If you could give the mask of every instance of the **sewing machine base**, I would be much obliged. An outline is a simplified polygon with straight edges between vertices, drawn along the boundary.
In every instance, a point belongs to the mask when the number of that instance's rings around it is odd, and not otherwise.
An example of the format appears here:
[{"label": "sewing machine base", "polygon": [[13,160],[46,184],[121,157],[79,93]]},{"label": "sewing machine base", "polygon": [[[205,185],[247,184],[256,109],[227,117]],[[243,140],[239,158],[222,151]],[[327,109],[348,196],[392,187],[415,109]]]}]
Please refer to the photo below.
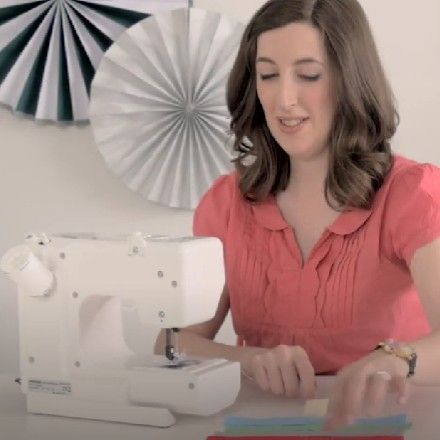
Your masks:
[{"label": "sewing machine base", "polygon": [[125,368],[109,368],[81,369],[69,377],[62,379],[29,378],[22,381],[22,389],[27,397],[27,408],[30,413],[54,415],[164,427],[172,426],[175,422],[174,413],[207,416],[217,413],[234,402],[240,389],[240,363],[219,359],[198,359],[174,368],[161,356],[151,356],[152,362],[136,362]]},{"label": "sewing machine base", "polygon": [[50,397],[30,394],[27,398],[27,411],[34,414],[55,415],[75,418],[79,418],[108,421],[159,427],[169,427],[175,424],[176,420],[172,413],[167,408],[161,408],[137,406],[126,406],[101,402],[86,402],[82,400],[68,400],[62,397],[54,396]]}]

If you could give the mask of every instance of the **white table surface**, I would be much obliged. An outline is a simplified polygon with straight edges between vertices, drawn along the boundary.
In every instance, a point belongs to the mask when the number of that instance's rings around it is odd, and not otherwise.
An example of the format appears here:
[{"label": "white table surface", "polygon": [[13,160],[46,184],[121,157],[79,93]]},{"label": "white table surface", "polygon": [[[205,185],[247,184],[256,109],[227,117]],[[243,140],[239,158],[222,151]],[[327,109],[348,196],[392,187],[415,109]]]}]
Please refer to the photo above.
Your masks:
[{"label": "white table surface", "polygon": [[[145,440],[205,440],[207,436],[222,429],[225,414],[252,417],[289,417],[303,415],[304,402],[261,392],[247,380],[243,381],[240,393],[235,404],[212,417],[202,417],[177,415],[177,424],[169,428],[157,428],[119,423],[30,414],[26,413],[26,404],[25,397],[16,383],[13,376],[0,375],[0,440]],[[381,416],[402,412],[407,413],[414,427],[404,436],[408,440],[438,440],[440,436],[440,387],[413,387],[408,404],[402,408],[390,401]],[[333,381],[333,377],[318,377],[318,390],[316,398],[328,397]]]}]

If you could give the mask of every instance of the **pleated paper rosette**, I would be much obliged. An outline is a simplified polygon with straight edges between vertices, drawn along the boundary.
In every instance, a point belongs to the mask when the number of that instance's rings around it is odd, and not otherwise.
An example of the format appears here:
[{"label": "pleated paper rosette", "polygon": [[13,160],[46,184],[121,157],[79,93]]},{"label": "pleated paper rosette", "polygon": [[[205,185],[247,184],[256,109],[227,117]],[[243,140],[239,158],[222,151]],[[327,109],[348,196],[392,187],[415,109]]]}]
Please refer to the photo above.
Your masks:
[{"label": "pleated paper rosette", "polygon": [[229,131],[230,116],[226,104],[226,83],[237,53],[244,26],[232,18],[213,12],[193,8],[162,12],[141,21],[126,31],[105,54],[92,84],[90,118],[96,143],[108,166],[127,186],[147,199],[170,207],[188,209],[194,209],[204,193],[218,176],[231,171],[232,146],[233,138]]},{"label": "pleated paper rosette", "polygon": [[31,116],[38,120],[62,121],[67,122],[88,120],[90,84],[101,59],[108,47],[130,26],[158,11],[188,6],[188,0],[0,0],[0,103],[10,108],[15,112]]}]

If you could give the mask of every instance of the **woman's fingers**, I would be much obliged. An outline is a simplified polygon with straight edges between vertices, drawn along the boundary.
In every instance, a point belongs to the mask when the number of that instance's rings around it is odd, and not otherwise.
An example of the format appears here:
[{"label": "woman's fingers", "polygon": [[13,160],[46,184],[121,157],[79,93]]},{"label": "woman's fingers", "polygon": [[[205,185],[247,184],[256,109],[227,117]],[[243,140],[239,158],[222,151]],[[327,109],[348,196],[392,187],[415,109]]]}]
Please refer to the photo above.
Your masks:
[{"label": "woman's fingers", "polygon": [[279,395],[283,395],[285,392],[285,390],[279,363],[275,356],[270,352],[265,356],[265,360],[264,365],[267,373],[270,389],[274,394]]},{"label": "woman's fingers", "polygon": [[253,376],[259,387],[264,391],[269,391],[270,387],[268,375],[265,367],[263,361],[262,355],[256,355],[252,360],[252,368]]},{"label": "woman's fingers", "polygon": [[338,374],[334,390],[330,400],[327,417],[327,421],[325,427],[330,430],[336,429],[344,425],[352,423],[360,414],[363,402],[363,398],[367,384],[365,373],[361,370],[352,372],[347,370]]},{"label": "woman's fingers", "polygon": [[368,377],[368,383],[365,395],[364,407],[365,411],[368,416],[375,416],[379,414],[382,409],[384,402],[389,391],[391,376],[390,374],[384,371],[378,371]]},{"label": "woman's fingers", "polygon": [[[391,383],[395,381],[394,386],[400,386],[400,392],[402,396],[407,390],[407,386],[405,378],[392,377],[390,373],[384,371],[368,372],[369,368],[360,365],[359,368],[347,369],[339,374],[329,404],[327,418],[326,429],[333,430],[352,422],[364,412],[369,416],[375,416],[381,412],[387,395],[391,388]],[[402,382],[398,380],[402,378]]]},{"label": "woman's fingers", "polygon": [[280,370],[271,352],[270,352],[259,355],[256,355],[252,363],[253,375],[259,387],[264,391],[270,391],[275,394],[279,395],[284,393],[284,388]]},{"label": "woman's fingers", "polygon": [[290,358],[280,362],[280,369],[283,382],[284,386],[284,392],[286,396],[290,397],[294,397],[298,395],[299,391],[299,379],[297,370],[294,364]]},{"label": "woman's fingers", "polygon": [[300,395],[305,398],[313,397],[315,390],[315,376],[313,367],[309,359],[307,354],[301,347],[295,346],[280,345],[264,353],[256,355],[252,360],[252,366],[253,376],[260,388],[266,391],[270,391],[278,395],[285,395],[289,397],[295,397]]},{"label": "woman's fingers", "polygon": [[408,380],[404,377],[398,376],[394,376],[391,382],[391,386],[393,390],[397,393],[397,398],[399,403],[404,405],[407,401],[409,397],[410,387]]},{"label": "woman's fingers", "polygon": [[291,397],[300,395],[305,398],[314,396],[315,382],[314,370],[306,352],[299,346],[293,346],[279,345],[274,351],[275,359],[279,366],[284,386],[284,392],[286,396]]},{"label": "woman's fingers", "polygon": [[299,385],[301,396],[304,398],[311,398],[315,395],[316,387],[316,383],[314,369],[307,354],[303,349],[298,347],[299,351],[296,358],[296,369],[298,373],[299,379]]},{"label": "woman's fingers", "polygon": [[340,409],[341,402],[343,398],[343,376],[336,376],[336,382],[334,387],[332,391],[327,410],[326,420],[325,427],[326,430],[332,430],[341,424],[340,415]]}]

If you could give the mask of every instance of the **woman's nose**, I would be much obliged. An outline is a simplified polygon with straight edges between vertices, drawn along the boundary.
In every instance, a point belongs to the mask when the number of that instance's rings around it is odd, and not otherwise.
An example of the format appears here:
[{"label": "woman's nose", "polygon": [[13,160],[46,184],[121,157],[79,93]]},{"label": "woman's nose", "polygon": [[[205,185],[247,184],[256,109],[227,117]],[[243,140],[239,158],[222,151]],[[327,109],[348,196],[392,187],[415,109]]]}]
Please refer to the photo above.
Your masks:
[{"label": "woman's nose", "polygon": [[286,79],[282,79],[279,83],[278,96],[277,102],[278,106],[281,110],[286,110],[297,104],[298,104],[298,89],[296,85],[291,78]]}]

